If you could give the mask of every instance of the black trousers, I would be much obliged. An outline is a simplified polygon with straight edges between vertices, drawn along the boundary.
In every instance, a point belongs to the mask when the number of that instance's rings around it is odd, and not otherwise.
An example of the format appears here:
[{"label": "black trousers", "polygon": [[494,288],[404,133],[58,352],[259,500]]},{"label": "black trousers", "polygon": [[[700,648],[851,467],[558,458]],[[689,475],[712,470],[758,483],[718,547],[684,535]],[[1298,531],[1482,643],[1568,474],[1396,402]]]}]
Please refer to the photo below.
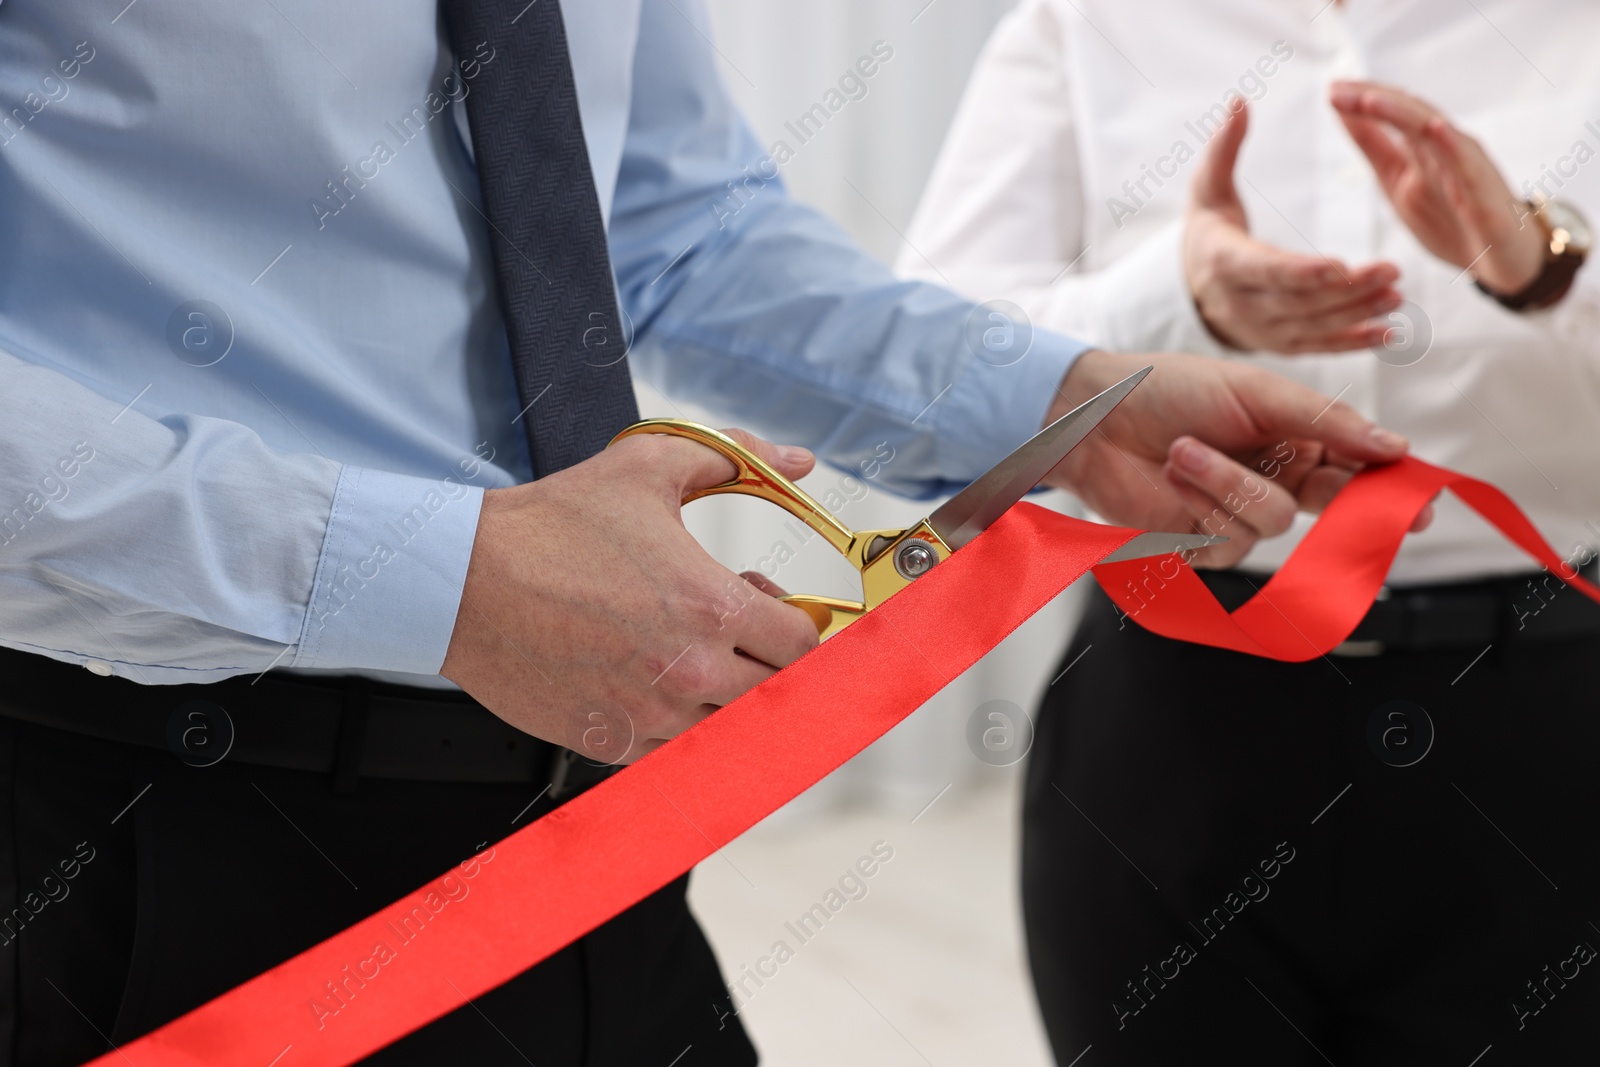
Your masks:
[{"label": "black trousers", "polygon": [[1592,1062],[1600,1042],[1600,780],[1600,702],[1596,698],[1600,639],[1496,647],[1474,664],[1479,647],[1282,664],[1161,639],[1124,620],[1097,590],[1083,622],[1042,705],[1026,788],[1022,886],[1031,966],[1055,1056],[1063,1066],[1092,1046],[1082,1065],[1217,1062],[1286,1065],[1470,1064],[1488,1049],[1479,1066]]},{"label": "black trousers", "polygon": [[[533,786],[431,783],[363,779],[353,795],[336,795],[329,775],[224,762],[197,769],[160,750],[113,743],[0,718],[0,915],[13,916],[0,938],[0,1065],[66,1067],[84,1062],[157,1026],[369,914],[505,835],[539,790]],[[684,878],[523,975],[368,1059],[376,1065],[647,1065],[753,1065],[755,1051],[733,1015],[712,952],[686,906]],[[517,827],[551,809],[547,798],[520,817]],[[382,996],[377,983],[356,995]]]}]

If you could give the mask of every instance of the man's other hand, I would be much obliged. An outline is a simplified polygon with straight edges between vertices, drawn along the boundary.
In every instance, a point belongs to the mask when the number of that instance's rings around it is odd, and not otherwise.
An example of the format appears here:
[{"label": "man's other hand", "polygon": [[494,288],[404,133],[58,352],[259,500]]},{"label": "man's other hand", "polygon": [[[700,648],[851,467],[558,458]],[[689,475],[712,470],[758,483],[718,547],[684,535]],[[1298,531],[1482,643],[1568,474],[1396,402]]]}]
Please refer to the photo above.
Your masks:
[{"label": "man's other hand", "polygon": [[[1286,532],[1297,511],[1319,512],[1359,468],[1402,458],[1409,446],[1402,436],[1373,425],[1347,406],[1269,371],[1236,362],[1177,354],[1117,354],[1093,350],[1080,357],[1064,379],[1049,418],[1057,417],[1142,367],[1154,363],[1155,371],[1047,478],[1048,484],[1069,490],[1112,522],[1148,529],[1225,535],[1230,541],[1199,552],[1193,561],[1197,566],[1224,567],[1237,563],[1258,539]],[[1431,519],[1431,505],[1412,527],[1420,531]]]}]

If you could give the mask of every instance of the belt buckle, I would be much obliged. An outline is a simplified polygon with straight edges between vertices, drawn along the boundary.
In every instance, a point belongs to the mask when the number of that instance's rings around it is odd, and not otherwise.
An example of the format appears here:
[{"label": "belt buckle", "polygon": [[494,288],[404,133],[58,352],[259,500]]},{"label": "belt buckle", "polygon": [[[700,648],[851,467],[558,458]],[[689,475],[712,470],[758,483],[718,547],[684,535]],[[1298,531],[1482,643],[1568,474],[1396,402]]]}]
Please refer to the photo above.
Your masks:
[{"label": "belt buckle", "polygon": [[[1385,643],[1380,640],[1349,639],[1342,642],[1329,651],[1331,655],[1353,658],[1369,658],[1383,655],[1387,649]],[[1374,598],[1375,604],[1390,601],[1392,594],[1390,587],[1386,583],[1379,588]]]}]

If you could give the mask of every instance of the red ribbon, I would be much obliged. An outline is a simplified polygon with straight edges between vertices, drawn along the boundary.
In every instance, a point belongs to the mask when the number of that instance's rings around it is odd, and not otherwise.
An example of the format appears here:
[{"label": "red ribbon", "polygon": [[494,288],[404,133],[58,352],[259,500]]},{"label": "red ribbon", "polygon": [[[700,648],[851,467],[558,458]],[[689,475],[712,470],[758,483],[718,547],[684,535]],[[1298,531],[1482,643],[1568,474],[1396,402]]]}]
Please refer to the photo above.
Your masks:
[{"label": "red ribbon", "polygon": [[[1322,655],[1348,636],[1372,602],[1410,523],[1437,491],[1449,488],[1539,561],[1599,602],[1600,590],[1577,579],[1506,496],[1485,483],[1410,459],[1356,476],[1261,594],[1229,616],[1177,557],[1092,566],[1138,532],[1088,523],[1026,504],[1017,506],[967,547],[810,654],[637,763],[407,897],[153,1032],[92,1062],[94,1067],[305,1067],[337,1067],[357,1061],[521,973],[679,876],[846,761],[941,690],[1091,567],[1107,592],[1142,626],[1166,636],[1295,662]],[[338,1000],[329,990],[346,981],[346,967],[362,978],[361,995]]]},{"label": "red ribbon", "polygon": [[1554,574],[1599,603],[1600,589],[1576,576],[1575,567],[1560,559],[1508,496],[1490,484],[1411,458],[1393,464],[1361,473],[1346,486],[1275,575],[1249,601],[1231,613],[1225,612],[1192,569],[1177,566],[1175,557],[1096,565],[1094,575],[1107,594],[1142,627],[1162,636],[1288,662],[1300,662],[1323,656],[1347,638],[1374,602],[1409,526],[1426,504],[1447,488]]}]

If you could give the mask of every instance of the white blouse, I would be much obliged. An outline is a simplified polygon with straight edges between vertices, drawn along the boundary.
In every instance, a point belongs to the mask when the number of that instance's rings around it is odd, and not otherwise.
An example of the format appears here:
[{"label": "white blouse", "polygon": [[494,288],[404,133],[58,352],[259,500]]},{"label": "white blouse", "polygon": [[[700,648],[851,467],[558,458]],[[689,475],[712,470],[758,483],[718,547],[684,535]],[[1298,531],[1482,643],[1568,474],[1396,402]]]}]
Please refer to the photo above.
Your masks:
[{"label": "white blouse", "polygon": [[[1585,265],[1568,297],[1547,313],[1513,314],[1479,293],[1461,269],[1431,258],[1399,220],[1326,99],[1333,79],[1364,78],[1399,85],[1435,104],[1486,147],[1514,189],[1551,194],[1572,204],[1600,229],[1600,4],[1551,0],[1208,0],[1023,0],[987,42],[898,260],[903,274],[948,282],[975,299],[1010,299],[1041,325],[1120,351],[1181,350],[1258,362],[1347,402],[1370,418],[1408,435],[1418,456],[1493,482],[1512,494],[1563,557],[1600,540],[1600,338],[1600,261]],[[1392,323],[1427,353],[1409,366],[1395,354],[1247,355],[1222,349],[1201,324],[1184,281],[1179,254],[1183,212],[1199,152],[1236,94],[1248,97],[1253,114],[1235,178],[1255,236],[1280,247],[1362,264],[1382,257],[1399,265],[1405,307]],[[1407,540],[1389,578],[1398,583],[1444,581],[1535,569],[1537,565],[1451,497],[1432,528]],[[1279,565],[1311,521],[1303,516],[1291,534],[1258,545],[1244,565],[1260,571]]]}]

